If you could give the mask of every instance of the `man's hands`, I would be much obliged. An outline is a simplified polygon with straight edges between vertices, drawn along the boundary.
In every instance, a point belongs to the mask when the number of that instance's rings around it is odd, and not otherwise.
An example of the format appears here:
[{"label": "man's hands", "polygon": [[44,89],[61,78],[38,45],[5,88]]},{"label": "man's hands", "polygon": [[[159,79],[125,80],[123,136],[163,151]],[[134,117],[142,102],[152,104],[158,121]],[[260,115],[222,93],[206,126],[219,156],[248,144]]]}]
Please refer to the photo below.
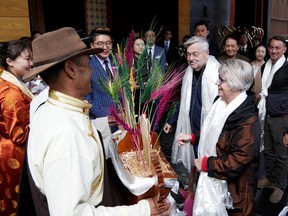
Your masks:
[{"label": "man's hands", "polygon": [[194,163],[198,171],[202,171],[202,158],[198,158],[194,160]]},{"label": "man's hands", "polygon": [[117,122],[116,122],[114,117],[112,116],[108,116],[108,123],[110,126],[114,126],[117,125]]},{"label": "man's hands", "polygon": [[192,139],[193,141],[193,135],[191,134],[187,134],[181,133],[179,134],[178,134],[176,138],[176,142],[181,146],[185,145],[183,144],[191,143]]},{"label": "man's hands", "polygon": [[158,209],[157,197],[155,195],[155,197],[147,199],[148,203],[149,201],[150,208],[150,212],[152,216],[166,216],[170,215],[170,214],[172,210],[172,206],[169,202],[165,202],[162,208],[161,206],[161,209]]},{"label": "man's hands", "polygon": [[164,130],[165,133],[168,133],[172,131],[172,126],[167,123],[166,123],[163,130]]}]

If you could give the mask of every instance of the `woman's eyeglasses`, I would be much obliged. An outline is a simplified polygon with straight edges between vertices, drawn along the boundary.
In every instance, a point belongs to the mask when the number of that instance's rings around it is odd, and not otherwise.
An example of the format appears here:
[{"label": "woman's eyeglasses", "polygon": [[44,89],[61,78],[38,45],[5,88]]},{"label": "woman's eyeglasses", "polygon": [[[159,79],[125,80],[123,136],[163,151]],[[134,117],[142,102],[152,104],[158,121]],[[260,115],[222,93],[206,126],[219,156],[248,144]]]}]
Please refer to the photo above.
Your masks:
[{"label": "woman's eyeglasses", "polygon": [[221,85],[226,82],[228,81],[226,80],[220,76],[218,76],[218,84]]}]

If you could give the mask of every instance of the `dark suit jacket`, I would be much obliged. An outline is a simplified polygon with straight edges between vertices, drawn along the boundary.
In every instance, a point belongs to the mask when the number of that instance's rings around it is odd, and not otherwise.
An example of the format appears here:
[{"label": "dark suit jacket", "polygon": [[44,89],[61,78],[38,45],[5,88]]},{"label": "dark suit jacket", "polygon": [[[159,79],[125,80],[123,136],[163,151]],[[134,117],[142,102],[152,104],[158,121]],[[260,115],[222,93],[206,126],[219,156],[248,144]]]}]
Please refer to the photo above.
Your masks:
[{"label": "dark suit jacket", "polygon": [[[91,77],[92,93],[91,93],[84,98],[89,101],[92,105],[91,109],[90,110],[90,114],[92,118],[102,117],[109,116],[111,108],[116,108],[116,104],[114,102],[112,98],[104,89],[101,85],[101,81],[106,84],[109,80],[109,78],[101,63],[95,55],[91,55],[90,65],[91,67],[93,72]],[[110,62],[113,63],[112,57],[110,55]]]},{"label": "dark suit jacket", "polygon": [[246,49],[246,51],[241,50],[241,45],[238,51],[238,53],[249,58],[251,62],[253,58],[253,54],[254,50],[250,44],[248,42]]},{"label": "dark suit jacket", "polygon": [[[177,47],[174,42],[170,40],[170,43],[168,51],[166,52],[166,56],[167,64],[170,65],[173,63],[177,63],[175,62],[178,61],[178,52]],[[157,45],[163,48],[165,51],[165,40],[163,40]]]},{"label": "dark suit jacket", "polygon": [[[159,46],[155,45],[154,47],[154,51],[152,63],[152,68],[153,66],[153,64],[157,63],[161,66],[162,72],[163,70],[163,73],[166,68],[166,56],[164,48],[163,48]],[[148,50],[144,53],[146,57],[147,55],[148,57]]]}]

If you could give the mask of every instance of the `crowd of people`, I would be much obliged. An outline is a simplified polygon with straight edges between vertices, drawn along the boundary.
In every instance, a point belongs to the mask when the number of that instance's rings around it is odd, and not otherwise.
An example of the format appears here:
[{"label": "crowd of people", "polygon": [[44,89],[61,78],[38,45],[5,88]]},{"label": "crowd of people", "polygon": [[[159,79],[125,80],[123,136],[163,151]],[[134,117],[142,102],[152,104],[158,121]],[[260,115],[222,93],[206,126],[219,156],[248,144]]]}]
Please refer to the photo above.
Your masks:
[{"label": "crowd of people", "polygon": [[[110,29],[102,27],[93,29],[84,43],[74,28],[65,27],[60,29],[42,34],[35,31],[30,39],[24,38],[0,43],[0,215],[6,215],[69,215],[159,215],[170,215],[173,206],[167,201],[160,207],[156,196],[141,200],[133,204],[127,202],[124,191],[125,187],[115,173],[109,155],[108,144],[113,142],[112,135],[122,129],[111,115],[111,109],[117,110],[117,106],[108,92],[104,90],[103,83],[113,82],[115,78],[115,61],[120,60],[114,58],[115,45]],[[189,180],[193,168],[197,169],[196,177],[193,215],[231,215],[236,216],[261,214],[258,210],[265,193],[270,208],[279,209],[279,204],[282,208],[287,204],[288,154],[288,65],[286,54],[286,40],[280,36],[272,36],[266,45],[261,43],[255,44],[249,43],[247,35],[226,35],[221,47],[209,40],[209,26],[205,21],[198,21],[194,27],[194,35],[185,35],[180,46],[176,46],[171,30],[163,30],[163,36],[157,35],[155,30],[149,28],[143,36],[134,34],[133,45],[133,67],[140,73],[144,82],[150,79],[152,69],[157,66],[163,73],[172,68],[185,70],[179,92],[174,92],[177,97],[172,115],[165,116],[165,121],[156,130],[161,133],[160,144],[168,161],[175,167],[180,164],[183,170],[174,169],[178,175]]]}]

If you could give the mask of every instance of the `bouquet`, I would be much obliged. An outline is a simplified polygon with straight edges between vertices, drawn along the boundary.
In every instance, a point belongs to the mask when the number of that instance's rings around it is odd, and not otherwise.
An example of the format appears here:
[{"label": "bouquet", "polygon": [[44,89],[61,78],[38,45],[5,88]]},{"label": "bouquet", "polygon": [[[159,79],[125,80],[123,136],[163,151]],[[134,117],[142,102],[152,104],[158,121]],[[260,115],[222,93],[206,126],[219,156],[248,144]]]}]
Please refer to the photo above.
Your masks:
[{"label": "bouquet", "polygon": [[[102,87],[110,94],[119,109],[112,109],[111,114],[117,123],[125,129],[124,138],[118,142],[118,148],[112,145],[112,160],[119,177],[127,188],[134,194],[138,196],[142,195],[155,185],[161,188],[165,186],[165,178],[170,179],[176,179],[176,174],[170,166],[161,150],[159,143],[159,138],[155,131],[158,127],[161,118],[169,116],[173,112],[174,100],[173,94],[181,82],[184,71],[178,68],[169,67],[163,71],[158,61],[153,62],[151,71],[146,71],[147,59],[144,54],[137,60],[137,64],[134,60],[133,46],[134,40],[134,35],[132,31],[123,48],[117,43],[117,51],[113,56],[113,63],[117,66],[113,68],[114,79],[106,83],[101,83]],[[148,49],[145,46],[144,53]]]}]

